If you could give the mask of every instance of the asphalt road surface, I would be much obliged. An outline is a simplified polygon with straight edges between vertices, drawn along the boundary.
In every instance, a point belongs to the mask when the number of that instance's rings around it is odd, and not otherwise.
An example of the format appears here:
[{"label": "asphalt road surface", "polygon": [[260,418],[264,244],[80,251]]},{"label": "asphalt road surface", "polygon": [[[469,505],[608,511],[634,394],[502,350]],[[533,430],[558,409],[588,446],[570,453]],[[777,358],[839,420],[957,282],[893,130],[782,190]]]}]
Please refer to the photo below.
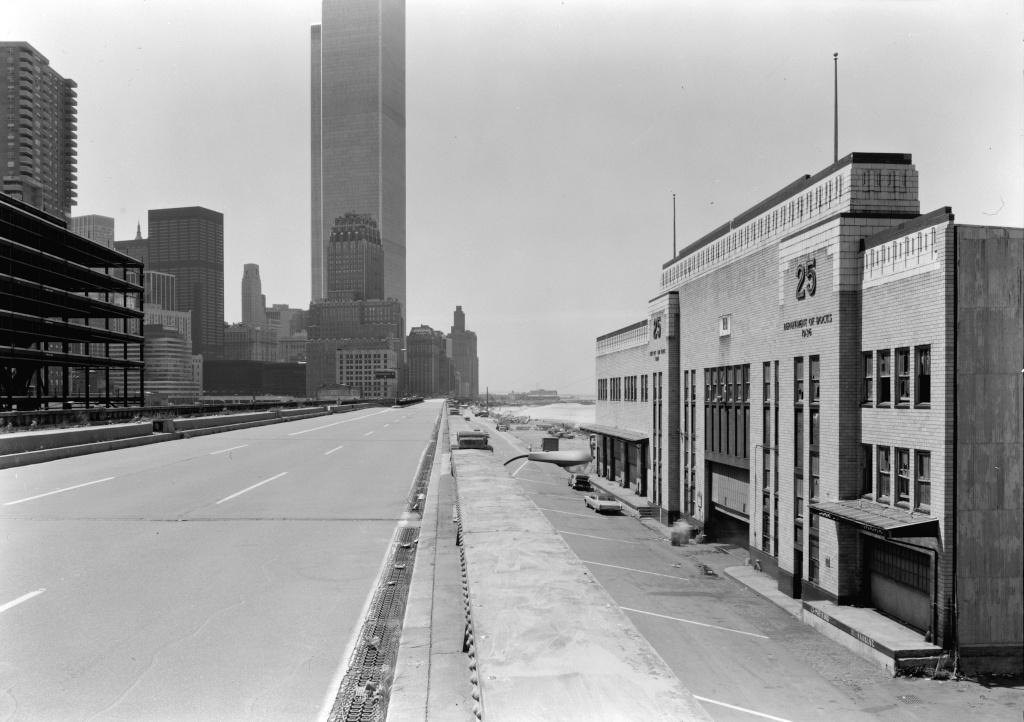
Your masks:
[{"label": "asphalt road surface", "polygon": [[315,720],[326,716],[439,412],[440,401],[399,409],[370,409],[79,457],[0,472],[0,720]]},{"label": "asphalt road surface", "polygon": [[[724,574],[724,568],[744,565],[746,551],[721,545],[671,546],[661,532],[628,515],[598,515],[583,504],[584,492],[569,489],[566,472],[549,464],[514,462],[507,467],[549,521],[716,722],[900,720],[1021,720],[1024,696],[1018,682],[999,688],[968,682],[948,682],[890,677],[885,671],[840,646]],[[490,431],[496,458],[503,460],[517,452],[512,434]]]}]

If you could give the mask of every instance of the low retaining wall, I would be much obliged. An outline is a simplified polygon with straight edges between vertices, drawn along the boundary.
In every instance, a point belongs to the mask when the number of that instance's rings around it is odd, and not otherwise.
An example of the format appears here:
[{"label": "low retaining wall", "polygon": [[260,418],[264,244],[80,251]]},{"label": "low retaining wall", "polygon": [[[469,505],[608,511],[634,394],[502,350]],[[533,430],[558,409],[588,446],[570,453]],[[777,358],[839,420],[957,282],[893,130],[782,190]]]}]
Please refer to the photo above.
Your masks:
[{"label": "low retaining wall", "polygon": [[155,429],[152,421],[140,422],[68,429],[43,430],[0,434],[0,455],[4,455],[44,450],[68,446],[104,442],[151,435]]},{"label": "low retaining wall", "polygon": [[485,722],[530,719],[577,720],[712,720],[668,666],[576,556],[546,518],[489,451],[452,451],[457,487],[469,619],[470,651],[475,667],[472,679],[477,686],[478,714]]}]

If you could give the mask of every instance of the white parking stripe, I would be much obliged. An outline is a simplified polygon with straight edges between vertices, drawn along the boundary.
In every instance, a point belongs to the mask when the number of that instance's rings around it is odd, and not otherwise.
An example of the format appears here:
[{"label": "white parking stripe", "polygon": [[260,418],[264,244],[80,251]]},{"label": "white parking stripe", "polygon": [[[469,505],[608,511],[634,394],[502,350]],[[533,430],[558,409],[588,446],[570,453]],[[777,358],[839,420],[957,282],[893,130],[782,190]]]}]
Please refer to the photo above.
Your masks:
[{"label": "white parking stripe", "polygon": [[583,517],[591,518],[592,515],[588,514],[581,514],[569,512],[555,510],[541,507],[536,507],[542,511],[546,511],[550,512]]},{"label": "white parking stripe", "polygon": [[384,410],[361,416],[362,417],[351,418],[325,425],[288,434],[288,436],[298,435],[326,428],[367,418],[371,416],[386,412],[388,410]]},{"label": "white parking stripe", "polygon": [[604,537],[577,533],[560,530],[555,530],[562,534],[566,534],[591,538],[616,542],[631,544],[641,544],[641,542],[630,541],[621,539],[608,538]]},{"label": "white parking stripe", "polygon": [[338,446],[325,453],[324,455],[328,455],[342,448],[345,448],[342,446]]},{"label": "white parking stripe", "polygon": [[216,504],[219,504],[229,500],[269,482],[287,474],[289,472],[282,472],[282,473],[253,485],[247,488],[226,497],[216,502]]},{"label": "white parking stripe", "polygon": [[116,477],[108,477],[106,478],[69,487],[60,489],[30,497],[6,503],[5,506],[17,504],[28,501],[76,489],[114,479]]},{"label": "white parking stripe", "polygon": [[790,720],[764,713],[759,712],[722,702],[713,700],[696,695],[692,695],[695,699],[713,704],[718,705],[732,709],[763,718],[773,720],[777,722],[791,722]]},{"label": "white parking stripe", "polygon": [[374,431],[370,431],[364,434],[365,435],[369,435],[373,433],[374,433]]},{"label": "white parking stripe", "polygon": [[763,639],[770,639],[767,636],[758,634],[719,626],[680,618],[663,615],[625,607],[619,607],[625,611],[631,611],[636,613],[648,615],[699,626],[707,627]]},{"label": "white parking stripe", "polygon": [[38,595],[44,592],[46,588],[44,588],[26,594],[12,601],[0,606],[0,613],[4,612],[13,607]]},{"label": "white parking stripe", "polygon": [[690,581],[689,578],[652,572],[603,563],[593,562],[594,561],[581,560],[583,563],[588,564],[614,568],[633,572],[670,578],[679,580]]},{"label": "white parking stripe", "polygon": [[250,445],[246,444],[242,445],[210,453],[210,455],[214,455],[242,448],[249,446]]}]

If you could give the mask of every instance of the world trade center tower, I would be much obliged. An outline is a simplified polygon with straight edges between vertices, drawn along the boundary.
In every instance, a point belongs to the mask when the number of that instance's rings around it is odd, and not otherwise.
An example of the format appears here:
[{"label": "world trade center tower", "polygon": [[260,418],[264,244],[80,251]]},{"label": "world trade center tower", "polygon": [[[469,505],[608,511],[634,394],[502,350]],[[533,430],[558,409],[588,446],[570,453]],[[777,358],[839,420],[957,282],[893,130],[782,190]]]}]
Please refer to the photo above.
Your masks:
[{"label": "world trade center tower", "polygon": [[312,26],[311,84],[312,262],[312,302],[327,298],[325,251],[335,221],[349,213],[368,214],[377,222],[383,247],[383,297],[398,299],[405,309],[406,293],[405,48],[405,0],[322,0],[322,24]]}]

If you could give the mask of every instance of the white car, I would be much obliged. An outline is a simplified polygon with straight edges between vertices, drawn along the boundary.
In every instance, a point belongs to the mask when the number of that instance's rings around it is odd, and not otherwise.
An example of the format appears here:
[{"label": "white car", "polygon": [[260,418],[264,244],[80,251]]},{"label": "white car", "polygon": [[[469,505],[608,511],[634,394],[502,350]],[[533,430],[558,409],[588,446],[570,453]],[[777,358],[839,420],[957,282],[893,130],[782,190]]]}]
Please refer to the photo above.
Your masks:
[{"label": "white car", "polygon": [[595,492],[584,497],[585,505],[598,513],[609,512],[622,512],[622,504],[613,496],[607,493]]}]

